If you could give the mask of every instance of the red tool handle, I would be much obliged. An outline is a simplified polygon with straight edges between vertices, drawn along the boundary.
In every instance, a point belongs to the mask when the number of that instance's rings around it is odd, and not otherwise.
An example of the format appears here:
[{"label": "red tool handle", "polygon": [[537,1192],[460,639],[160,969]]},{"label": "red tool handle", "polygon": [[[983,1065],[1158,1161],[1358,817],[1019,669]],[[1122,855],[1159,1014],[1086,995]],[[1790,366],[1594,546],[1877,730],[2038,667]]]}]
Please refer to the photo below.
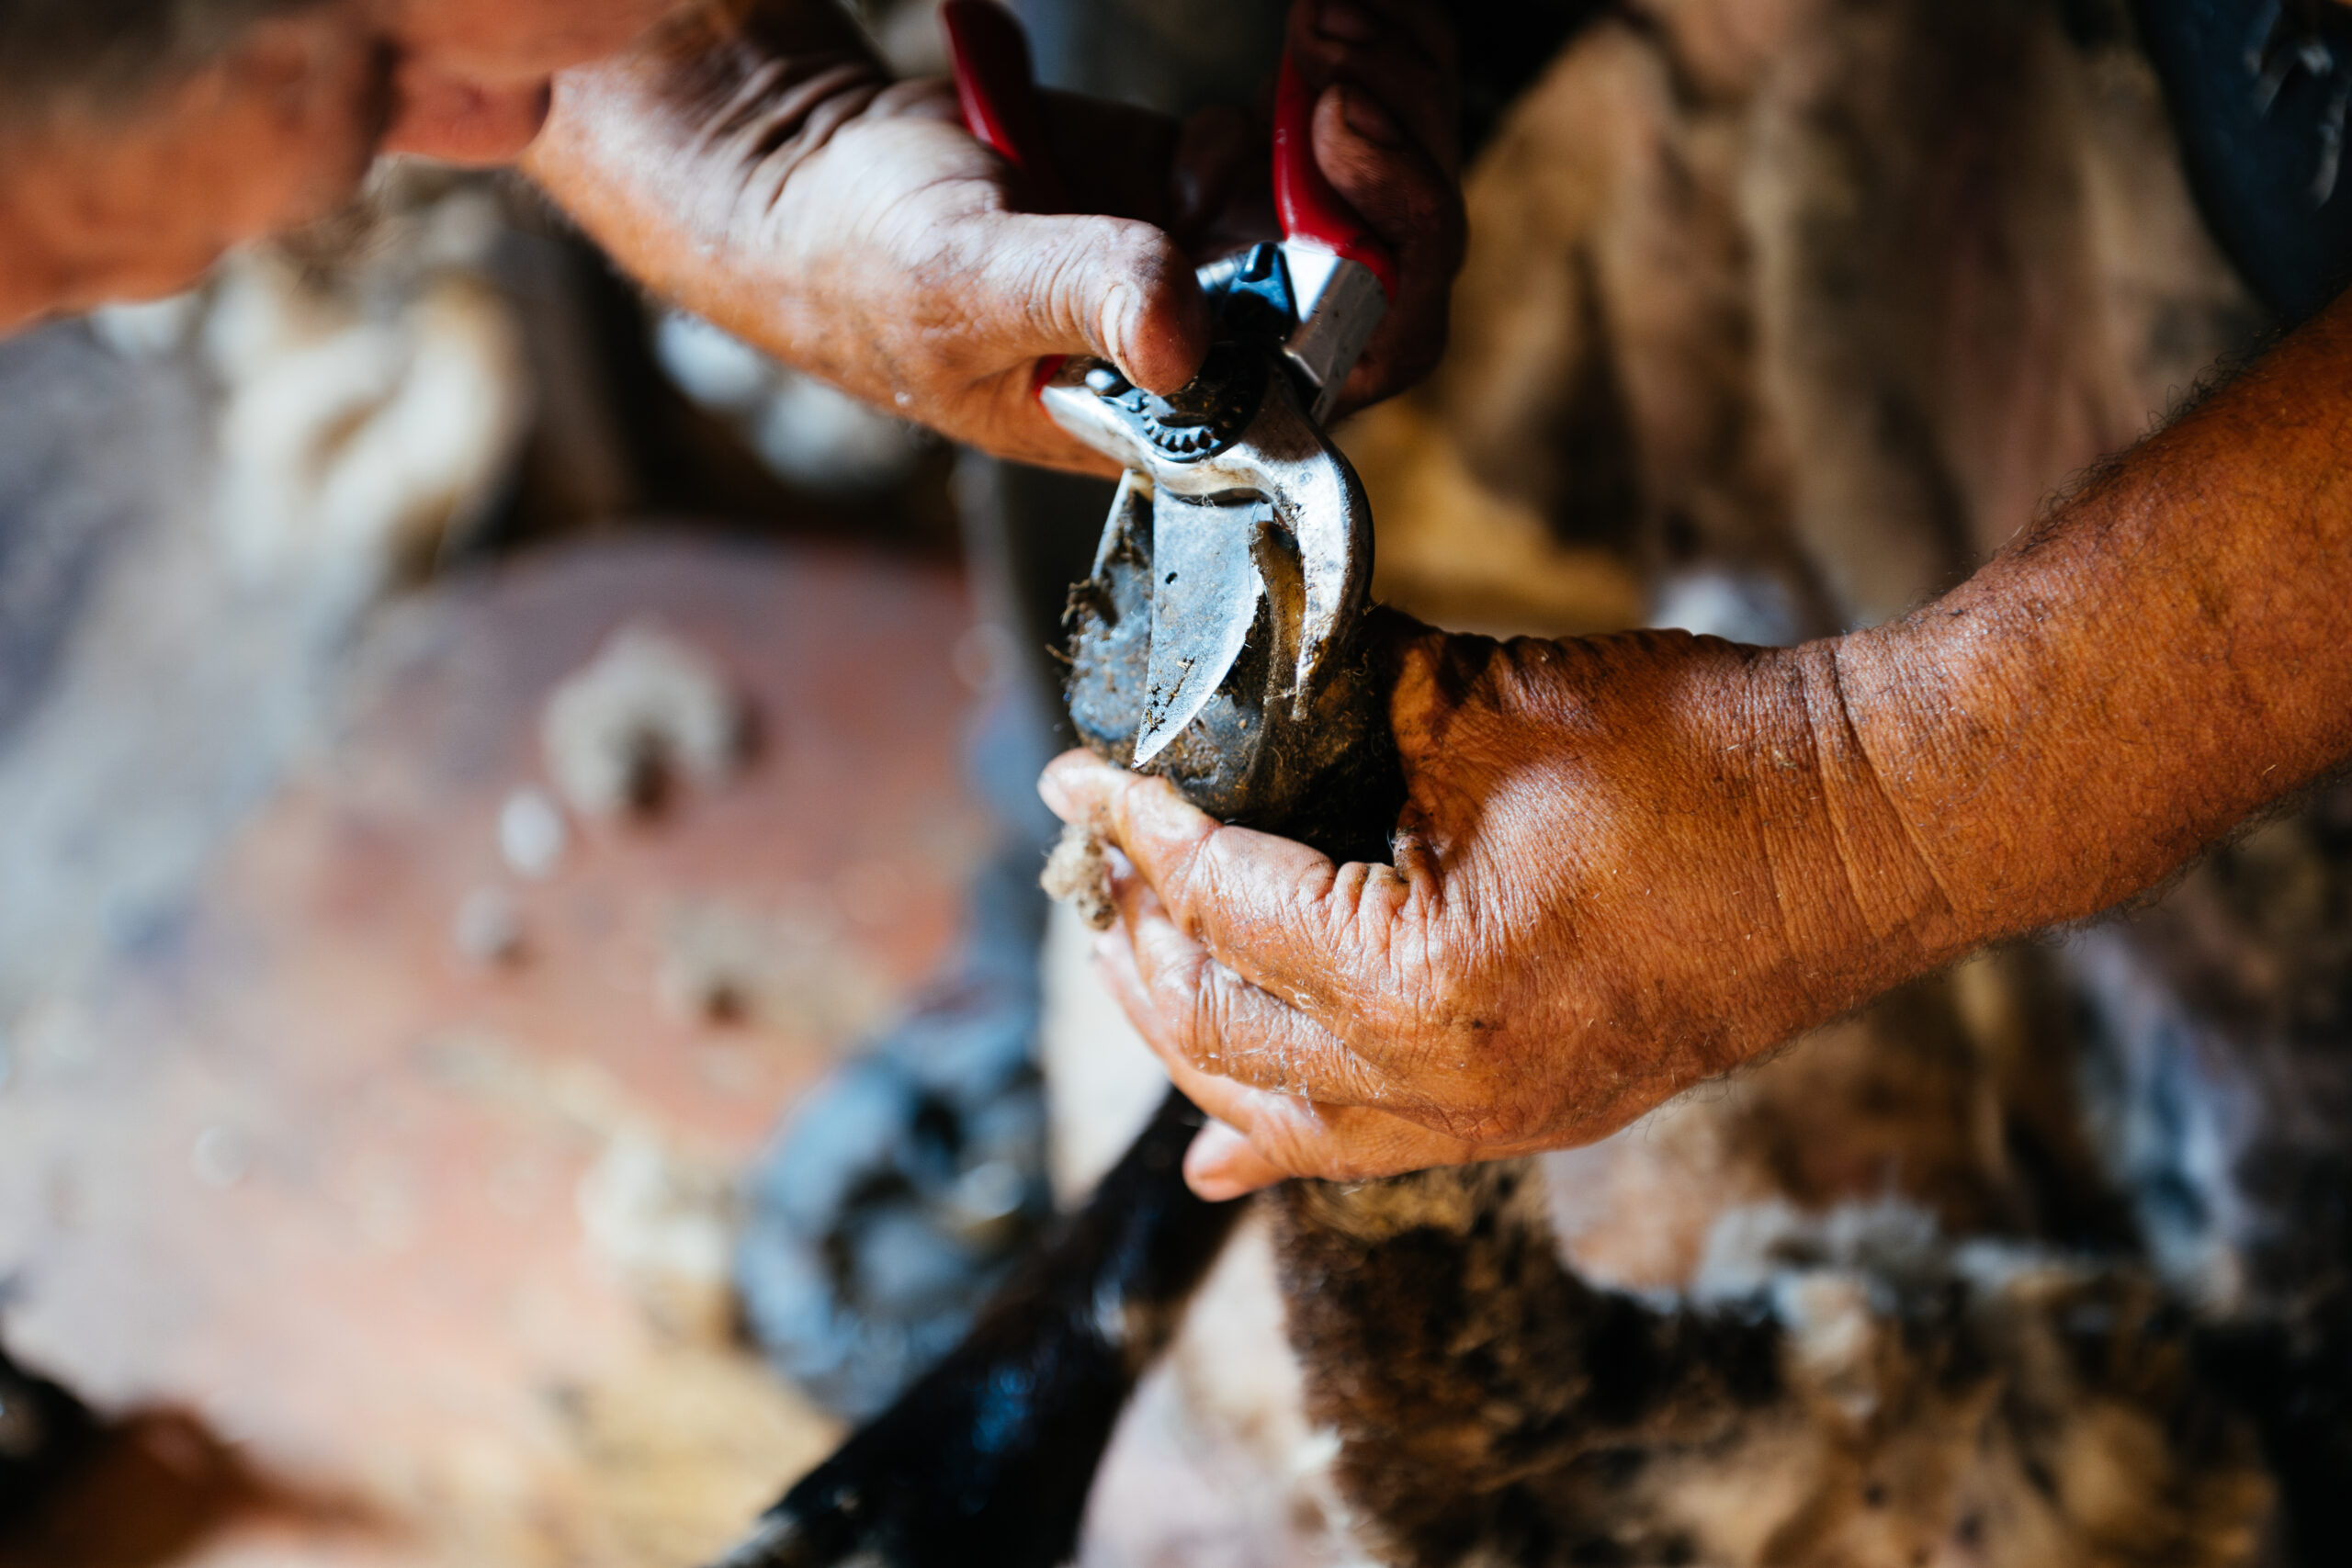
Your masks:
[{"label": "red tool handle", "polygon": [[1068,210],[1068,195],[1047,149],[1043,107],[1024,33],[1017,18],[993,0],[948,0],[940,7],[965,127],[975,138],[1007,160],[1025,178],[1035,210],[1054,214]]},{"label": "red tool handle", "polygon": [[1286,51],[1281,65],[1277,83],[1272,133],[1275,206],[1287,240],[1317,245],[1365,266],[1374,273],[1392,300],[1397,289],[1396,258],[1333,188],[1314,160],[1312,124],[1316,100]]}]

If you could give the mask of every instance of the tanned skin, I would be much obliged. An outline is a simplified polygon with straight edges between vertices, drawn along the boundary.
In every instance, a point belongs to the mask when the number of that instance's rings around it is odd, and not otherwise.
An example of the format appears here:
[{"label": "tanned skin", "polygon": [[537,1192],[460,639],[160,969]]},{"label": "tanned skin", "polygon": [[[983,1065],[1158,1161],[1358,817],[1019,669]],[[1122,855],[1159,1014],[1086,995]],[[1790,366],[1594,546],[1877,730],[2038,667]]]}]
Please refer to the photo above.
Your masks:
[{"label": "tanned skin", "polygon": [[1050,769],[1043,793],[1063,817],[1101,826],[1133,862],[1099,960],[1125,1006],[1184,1091],[1224,1123],[1195,1143],[1187,1171],[1204,1196],[1227,1196],[1294,1174],[1354,1178],[1587,1143],[1859,1003],[1993,941],[2092,916],[2155,886],[2251,814],[2324,776],[2352,756],[2352,300],[2344,300],[2059,506],[1962,586],[1896,624],[1777,650],[1665,632],[1505,644],[1400,625],[1392,715],[1410,791],[1390,865],[1337,865],[1295,843],[1213,823],[1157,782],[1071,752]]},{"label": "tanned skin", "polygon": [[[1046,420],[1032,394],[1039,359],[1080,352],[1114,359],[1137,384],[1169,392],[1191,378],[1208,345],[1206,308],[1192,275],[1195,262],[1265,231],[1266,143],[1239,109],[1208,112],[1185,124],[1120,106],[1057,95],[1048,104],[1053,158],[1080,217],[1023,211],[1032,196],[1001,161],[964,134],[953,93],[944,82],[893,83],[843,13],[823,0],[730,0],[687,12],[621,58],[558,78],[549,118],[525,165],[620,264],[650,287],[787,361],[880,406],[998,454],[1068,468],[1111,470]],[[1425,0],[1300,1],[1291,17],[1290,48],[1319,99],[1314,134],[1318,163],[1401,255],[1401,294],[1348,388],[1350,406],[1381,398],[1423,375],[1443,348],[1447,299],[1464,246],[1453,42],[1447,23]]]},{"label": "tanned skin", "polygon": [[[1197,368],[1207,333],[1193,262],[1270,231],[1265,130],[1240,107],[1205,112],[1188,123],[1072,96],[1052,101],[1053,153],[1083,216],[1038,217],[1011,168],[964,133],[944,83],[894,83],[835,0],[316,0],[250,28],[215,57],[117,95],[61,87],[36,101],[0,101],[0,333],[54,313],[188,288],[224,249],[316,219],[349,200],[376,153],[404,151],[469,164],[523,161],[548,192],[650,288],[814,375],[985,450],[1072,467],[1102,465],[1046,422],[1029,394],[1038,360],[1056,354],[1105,354],[1143,384],[1173,390]],[[1400,255],[1400,294],[1347,392],[1351,403],[1384,397],[1427,371],[1443,347],[1447,299],[1463,246],[1452,36],[1431,0],[1300,0],[1292,17],[1291,49],[1317,96],[1314,137],[1317,163]]]},{"label": "tanned skin", "polygon": [[[1584,1142],[1901,980],[1997,938],[2089,915],[2153,885],[2249,813],[2324,774],[2352,750],[2345,448],[2352,332],[2340,304],[2067,505],[1960,589],[1896,626],[1781,651],[1665,635],[1505,645],[1400,626],[1393,716],[1411,788],[1393,866],[1334,866],[1293,843],[1215,826],[1167,790],[1073,756],[1046,784],[1057,810],[1104,824],[1135,861],[1105,964],[1130,1011],[1190,1094],[1229,1124],[1195,1145],[1190,1169],[1204,1192],[1237,1192],[1292,1172],[1362,1175]],[[666,0],[319,0],[132,105],[0,112],[0,329],[98,300],[181,287],[223,246],[311,216],[346,195],[373,150],[496,162],[536,137],[526,165],[620,261],[662,293],[849,389],[999,453],[1083,465],[1025,395],[1039,355],[1102,352],[1162,389],[1188,376],[1204,346],[1189,250],[1243,229],[1252,137],[1232,114],[1179,128],[1105,106],[1056,105],[1057,157],[1093,218],[1024,215],[1012,172],[961,134],[939,87],[893,83],[822,0],[735,0],[676,14]],[[1318,98],[1314,146],[1327,175],[1400,255],[1406,282],[1350,393],[1364,400],[1407,382],[1435,358],[1462,238],[1448,38],[1422,0],[1301,0],[1289,41]]]}]

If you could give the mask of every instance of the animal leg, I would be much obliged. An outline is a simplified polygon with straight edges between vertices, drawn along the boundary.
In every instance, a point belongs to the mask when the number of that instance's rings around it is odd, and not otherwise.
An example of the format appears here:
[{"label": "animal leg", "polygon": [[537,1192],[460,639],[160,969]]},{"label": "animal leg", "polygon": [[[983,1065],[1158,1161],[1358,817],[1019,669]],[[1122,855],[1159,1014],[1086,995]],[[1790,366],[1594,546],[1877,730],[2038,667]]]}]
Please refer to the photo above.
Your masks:
[{"label": "animal leg", "polygon": [[1181,1159],[1204,1116],[1174,1090],[1064,1233],[1026,1263],[986,1310],[964,1342],[786,1494],[718,1568],[813,1568],[850,1562],[901,1568],[1055,1568],[1072,1554],[1092,1477],[1119,1413],[1139,1375],[1166,1346],[1185,1302],[1221,1248],[1243,1205],[1205,1203],[1184,1186]]}]

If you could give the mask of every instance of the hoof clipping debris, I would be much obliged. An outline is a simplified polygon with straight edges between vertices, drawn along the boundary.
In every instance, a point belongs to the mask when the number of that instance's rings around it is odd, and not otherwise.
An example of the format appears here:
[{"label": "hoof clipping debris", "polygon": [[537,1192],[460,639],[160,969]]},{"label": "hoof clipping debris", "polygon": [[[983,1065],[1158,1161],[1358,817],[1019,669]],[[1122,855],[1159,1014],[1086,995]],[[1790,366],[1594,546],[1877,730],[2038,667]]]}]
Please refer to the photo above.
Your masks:
[{"label": "hoof clipping debris", "polygon": [[1066,825],[1040,875],[1040,885],[1049,897],[1070,906],[1091,930],[1107,931],[1117,918],[1112,897],[1111,875],[1102,838],[1091,828],[1075,823]]}]

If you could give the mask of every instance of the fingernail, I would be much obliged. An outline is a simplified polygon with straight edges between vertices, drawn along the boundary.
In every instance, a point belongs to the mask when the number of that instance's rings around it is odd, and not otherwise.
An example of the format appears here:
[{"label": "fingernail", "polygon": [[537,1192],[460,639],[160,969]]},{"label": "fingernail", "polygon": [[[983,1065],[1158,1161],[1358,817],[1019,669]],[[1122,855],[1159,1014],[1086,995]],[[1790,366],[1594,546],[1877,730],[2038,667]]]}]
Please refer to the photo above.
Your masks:
[{"label": "fingernail", "polygon": [[1328,37],[1343,41],[1358,43],[1370,42],[1376,39],[1379,31],[1377,22],[1367,13],[1346,0],[1326,0],[1317,11],[1317,30]]},{"label": "fingernail", "polygon": [[1071,802],[1067,789],[1057,776],[1057,770],[1050,766],[1040,775],[1037,784],[1038,793],[1046,805],[1058,817],[1068,821],[1072,816]]},{"label": "fingernail", "polygon": [[1404,138],[1401,129],[1386,110],[1359,88],[1340,88],[1343,117],[1351,129],[1365,139],[1380,145],[1394,147],[1403,145]]},{"label": "fingernail", "polygon": [[1097,963],[1107,964],[1114,963],[1118,955],[1119,938],[1112,931],[1106,931],[1095,937],[1091,945],[1092,956]]},{"label": "fingernail", "polygon": [[1245,1183],[1215,1175],[1195,1174],[1188,1168],[1186,1173],[1187,1184],[1197,1197],[1207,1202],[1219,1203],[1232,1201],[1244,1196],[1254,1190]]},{"label": "fingernail", "polygon": [[1205,1122],[1189,1145],[1182,1166],[1187,1184],[1204,1201],[1220,1202],[1241,1197],[1255,1189],[1234,1170],[1235,1158],[1250,1147],[1242,1133],[1227,1123],[1212,1119]]}]

